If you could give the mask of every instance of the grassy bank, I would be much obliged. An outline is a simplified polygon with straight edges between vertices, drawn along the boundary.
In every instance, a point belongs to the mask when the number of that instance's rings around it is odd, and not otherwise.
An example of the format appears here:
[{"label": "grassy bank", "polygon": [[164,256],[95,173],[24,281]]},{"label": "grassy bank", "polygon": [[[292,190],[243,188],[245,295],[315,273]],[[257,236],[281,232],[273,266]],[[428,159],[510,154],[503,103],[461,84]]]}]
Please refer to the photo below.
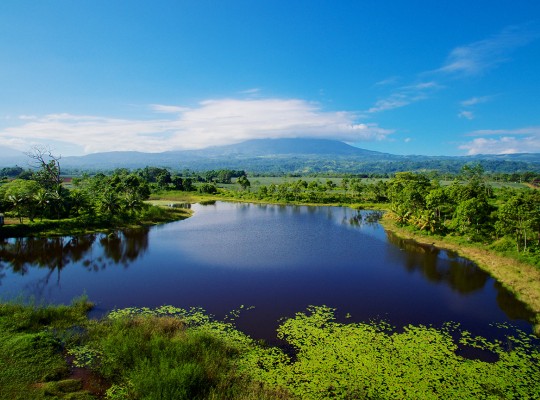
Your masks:
[{"label": "grassy bank", "polygon": [[187,218],[191,215],[191,211],[186,209],[167,207],[150,206],[135,217],[103,217],[103,216],[71,218],[58,220],[45,220],[26,221],[22,223],[14,219],[7,220],[7,224],[0,228],[0,238],[33,236],[37,237],[78,235],[97,232],[104,232],[121,229],[128,228],[148,226],[170,222]]},{"label": "grassy bank", "polygon": [[[334,310],[326,307],[312,307],[283,322],[277,335],[296,350],[293,358],[279,349],[266,347],[237,330],[233,325],[212,319],[200,309],[185,310],[168,306],[153,308],[115,310],[100,321],[89,320],[84,316],[90,305],[83,298],[70,306],[36,307],[0,303],[0,399],[61,399],[82,400],[104,398],[113,400],[128,399],[261,399],[387,399],[538,398],[540,394],[540,348],[534,338],[519,332],[510,332],[505,343],[476,338],[449,325],[441,329],[410,325],[399,333],[383,322],[344,324],[335,322]],[[465,347],[471,347],[490,355],[491,362],[462,357],[459,353]]]},{"label": "grassy bank", "polygon": [[412,239],[418,242],[454,251],[460,255],[473,261],[481,268],[486,271],[524,303],[536,314],[536,331],[540,336],[540,268],[497,253],[493,250],[483,247],[479,244],[469,244],[462,237],[426,235],[412,229],[400,226],[388,214],[380,221],[384,228],[403,238]]}]

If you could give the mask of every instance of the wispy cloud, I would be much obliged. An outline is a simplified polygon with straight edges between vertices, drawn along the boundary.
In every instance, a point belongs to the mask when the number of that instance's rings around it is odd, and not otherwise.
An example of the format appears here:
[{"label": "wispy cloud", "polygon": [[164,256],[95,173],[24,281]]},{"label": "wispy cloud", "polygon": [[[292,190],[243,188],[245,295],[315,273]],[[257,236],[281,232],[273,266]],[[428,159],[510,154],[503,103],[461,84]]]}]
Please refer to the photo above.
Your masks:
[{"label": "wispy cloud", "polygon": [[161,113],[169,113],[176,114],[184,112],[189,110],[189,108],[171,105],[166,105],[152,104],[151,106],[150,104],[150,109],[156,112]]},{"label": "wispy cloud", "polygon": [[398,76],[392,76],[380,81],[379,81],[374,84],[377,86],[383,86],[392,85],[398,82],[399,78]]},{"label": "wispy cloud", "polygon": [[241,94],[245,94],[252,95],[257,94],[261,92],[261,89],[259,88],[253,88],[249,89],[239,92]]},{"label": "wispy cloud", "polygon": [[463,110],[459,112],[458,117],[460,118],[464,118],[469,120],[473,120],[474,118],[474,113],[471,111],[465,110]]},{"label": "wispy cloud", "polygon": [[466,135],[468,136],[485,136],[500,135],[498,136],[505,135],[529,135],[540,136],[540,126],[532,126],[528,127],[513,129],[492,129],[476,130],[471,132]]},{"label": "wispy cloud", "polygon": [[376,113],[389,110],[403,107],[415,102],[426,99],[432,91],[440,88],[441,86],[434,81],[430,81],[426,82],[422,82],[400,87],[395,91],[385,98],[378,100],[372,107],[367,110],[367,113]]},{"label": "wispy cloud", "polygon": [[461,107],[469,107],[474,106],[478,104],[485,103],[491,101],[493,98],[493,96],[482,96],[478,97],[473,97],[469,99],[460,102]]},{"label": "wispy cloud", "polygon": [[[540,36],[538,30],[529,25],[509,26],[500,33],[483,40],[457,47],[450,51],[445,62],[438,69],[419,72],[415,78],[422,80],[422,82],[399,87],[386,97],[379,100],[366,112],[375,113],[403,107],[421,100],[429,99],[430,95],[429,90],[441,89],[445,87],[444,82],[451,78],[472,76],[480,74],[499,65],[504,62],[510,60],[511,53],[518,48],[526,45]],[[489,101],[491,96],[471,98],[462,102],[461,107],[467,107]],[[374,84],[383,87],[395,82],[395,77],[391,77]],[[459,116],[467,118],[466,113]]]},{"label": "wispy cloud", "polygon": [[510,54],[519,47],[526,45],[539,36],[538,33],[530,29],[528,25],[508,27],[498,34],[492,36],[492,37],[455,48],[451,51],[442,67],[434,71],[439,73],[466,76],[477,75],[502,63],[509,60]]},{"label": "wispy cloud", "polygon": [[478,137],[469,142],[458,147],[461,149],[466,150],[469,155],[482,154],[502,154],[525,153],[531,153],[540,152],[540,126],[529,127],[507,130],[502,129],[492,130],[479,130],[471,132],[466,136],[489,136],[487,137]]},{"label": "wispy cloud", "polygon": [[154,152],[177,149],[193,149],[216,145],[232,144],[250,139],[296,137],[329,138],[351,142],[383,139],[393,132],[377,125],[357,123],[358,114],[345,111],[325,111],[317,104],[298,99],[285,99],[274,98],[245,100],[231,99],[204,100],[196,107],[189,108],[176,106],[152,104],[149,108],[161,117],[140,120],[69,114],[53,114],[26,121],[21,125],[9,127],[0,131],[0,143],[22,150],[27,150],[32,144],[56,142],[71,146],[80,145],[85,153],[119,150],[132,150]]}]

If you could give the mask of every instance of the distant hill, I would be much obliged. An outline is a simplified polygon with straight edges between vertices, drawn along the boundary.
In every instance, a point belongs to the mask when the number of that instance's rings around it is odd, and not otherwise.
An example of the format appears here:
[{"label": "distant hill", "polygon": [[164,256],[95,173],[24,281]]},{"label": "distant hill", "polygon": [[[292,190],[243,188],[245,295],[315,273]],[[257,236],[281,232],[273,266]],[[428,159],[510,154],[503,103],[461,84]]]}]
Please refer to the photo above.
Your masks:
[{"label": "distant hill", "polygon": [[[211,147],[199,150],[177,151],[170,151],[159,153],[150,153],[126,151],[98,153],[75,157],[62,157],[61,162],[64,171],[86,170],[105,171],[117,168],[141,168],[147,166],[167,167],[179,171],[185,169],[200,171],[212,169],[241,169],[254,173],[295,174],[315,174],[319,173],[384,174],[402,171],[419,171],[434,170],[453,173],[459,172],[464,164],[480,162],[487,172],[518,172],[531,171],[540,172],[540,154],[483,155],[459,157],[411,155],[397,155],[358,148],[339,141],[320,139],[256,139],[232,145]],[[16,164],[0,156],[0,166],[12,166]]]},{"label": "distant hill", "polygon": [[1,167],[18,165],[22,167],[26,167],[28,163],[28,157],[22,152],[8,147],[4,147],[0,146],[0,165]]}]

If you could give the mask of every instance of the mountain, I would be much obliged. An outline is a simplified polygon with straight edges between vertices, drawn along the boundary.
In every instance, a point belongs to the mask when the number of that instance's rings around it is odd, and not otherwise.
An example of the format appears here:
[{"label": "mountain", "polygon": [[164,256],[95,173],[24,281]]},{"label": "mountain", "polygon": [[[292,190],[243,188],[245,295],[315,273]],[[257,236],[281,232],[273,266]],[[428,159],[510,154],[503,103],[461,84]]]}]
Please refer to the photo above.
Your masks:
[{"label": "mountain", "polygon": [[385,153],[367,150],[348,145],[344,142],[326,139],[305,139],[285,138],[283,139],[257,139],[245,141],[234,145],[220,146],[211,147],[198,151],[202,154],[248,156],[246,157],[277,155],[327,155],[376,157]]},{"label": "mountain", "polygon": [[28,158],[23,152],[16,150],[12,148],[0,146],[0,166],[4,167],[5,166],[13,166],[18,165],[24,167],[26,167],[28,163]]},{"label": "mountain", "polygon": [[[323,173],[386,174],[401,171],[419,171],[434,170],[453,173],[459,172],[464,164],[480,162],[487,172],[520,172],[529,171],[540,172],[540,154],[481,155],[460,157],[411,155],[397,155],[358,148],[339,141],[323,139],[256,139],[232,145],[210,147],[198,150],[178,151],[170,151],[159,153],[150,153],[125,151],[98,153],[75,157],[63,157],[60,162],[65,172],[80,170],[105,171],[117,168],[142,168],[146,166],[166,167],[178,171],[185,169],[200,171],[212,169],[239,169],[254,173],[283,174],[319,174]],[[6,163],[4,158],[0,156],[0,166],[13,166],[15,163]]]}]

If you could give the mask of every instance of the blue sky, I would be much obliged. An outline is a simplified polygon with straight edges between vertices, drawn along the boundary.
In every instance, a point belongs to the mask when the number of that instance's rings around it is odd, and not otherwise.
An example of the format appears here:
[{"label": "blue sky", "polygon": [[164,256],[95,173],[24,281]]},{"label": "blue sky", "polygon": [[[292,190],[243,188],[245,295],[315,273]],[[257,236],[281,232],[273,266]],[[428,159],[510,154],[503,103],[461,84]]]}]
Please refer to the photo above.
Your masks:
[{"label": "blue sky", "polygon": [[256,138],[307,137],[338,139],[368,149],[399,154],[454,155],[490,153],[540,152],[540,2],[536,0],[504,1],[301,1],[261,0],[229,1],[1,0],[0,5],[0,147],[22,151],[41,143],[62,156],[119,150],[132,150],[153,152],[228,144]]}]

